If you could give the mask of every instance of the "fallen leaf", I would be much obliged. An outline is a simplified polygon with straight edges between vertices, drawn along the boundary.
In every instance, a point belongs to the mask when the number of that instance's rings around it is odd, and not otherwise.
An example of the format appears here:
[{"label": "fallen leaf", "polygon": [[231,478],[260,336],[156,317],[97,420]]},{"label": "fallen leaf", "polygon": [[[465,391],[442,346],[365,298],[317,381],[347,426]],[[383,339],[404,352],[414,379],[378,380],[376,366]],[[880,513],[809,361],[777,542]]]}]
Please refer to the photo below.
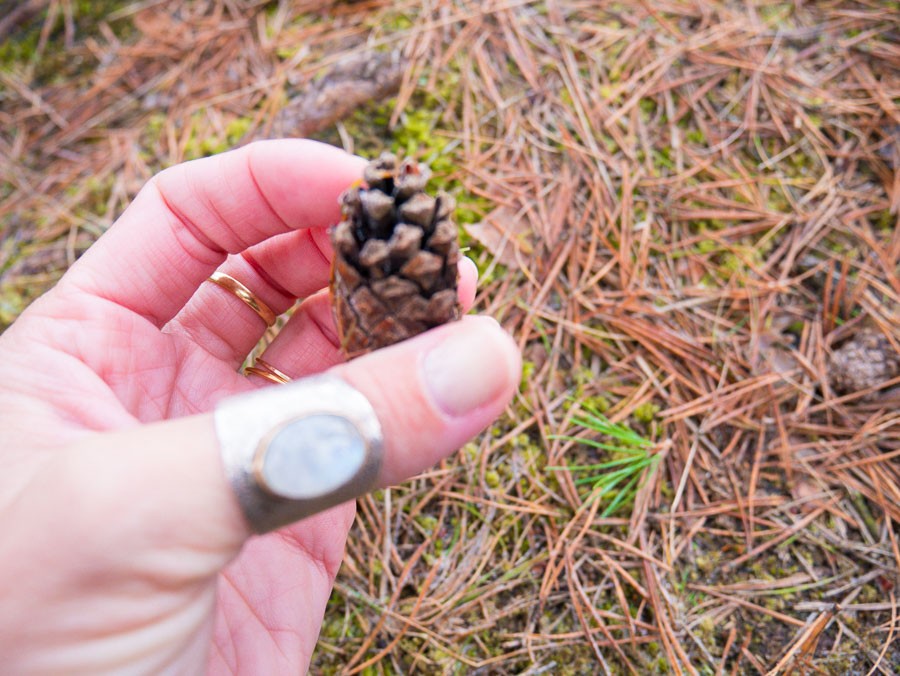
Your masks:
[{"label": "fallen leaf", "polygon": [[502,264],[508,267],[520,268],[523,260],[532,255],[533,246],[530,240],[533,231],[525,216],[519,211],[507,206],[501,206],[489,213],[481,222],[464,225],[464,229],[470,236],[481,244]]}]

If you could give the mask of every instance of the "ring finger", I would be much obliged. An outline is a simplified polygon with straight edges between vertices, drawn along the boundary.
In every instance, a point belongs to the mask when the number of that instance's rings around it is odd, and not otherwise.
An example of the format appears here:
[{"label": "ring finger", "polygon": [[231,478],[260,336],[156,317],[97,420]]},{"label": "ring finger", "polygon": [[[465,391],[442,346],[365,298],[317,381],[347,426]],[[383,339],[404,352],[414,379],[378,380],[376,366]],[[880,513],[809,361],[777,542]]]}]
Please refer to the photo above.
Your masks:
[{"label": "ring finger", "polygon": [[[166,327],[164,331],[184,334],[215,357],[237,368],[267,330],[270,318],[281,314],[290,308],[298,298],[310,295],[327,285],[329,272],[330,245],[323,229],[297,231],[272,238],[240,254],[230,256],[217,272],[227,275],[223,286],[209,282],[202,284],[187,304]],[[240,291],[223,287],[233,283],[228,277],[247,289],[253,299],[249,302],[240,298]]]}]

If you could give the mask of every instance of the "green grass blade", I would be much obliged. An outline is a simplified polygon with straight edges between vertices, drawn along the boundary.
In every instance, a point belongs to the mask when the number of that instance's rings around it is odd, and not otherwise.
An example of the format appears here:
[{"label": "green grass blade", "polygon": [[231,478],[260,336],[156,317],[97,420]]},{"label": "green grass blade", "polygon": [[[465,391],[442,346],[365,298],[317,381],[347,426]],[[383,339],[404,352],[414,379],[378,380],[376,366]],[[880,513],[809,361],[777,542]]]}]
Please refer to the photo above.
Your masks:
[{"label": "green grass blade", "polygon": [[570,436],[554,435],[550,435],[550,438],[573,441],[595,448],[612,452],[618,452],[632,454],[640,454],[642,455],[646,453],[646,449],[606,444],[590,439]]},{"label": "green grass blade", "polygon": [[606,518],[612,514],[625,499],[629,495],[634,493],[634,487],[640,478],[640,474],[636,474],[622,490],[618,491],[617,495],[601,514],[601,518]]}]

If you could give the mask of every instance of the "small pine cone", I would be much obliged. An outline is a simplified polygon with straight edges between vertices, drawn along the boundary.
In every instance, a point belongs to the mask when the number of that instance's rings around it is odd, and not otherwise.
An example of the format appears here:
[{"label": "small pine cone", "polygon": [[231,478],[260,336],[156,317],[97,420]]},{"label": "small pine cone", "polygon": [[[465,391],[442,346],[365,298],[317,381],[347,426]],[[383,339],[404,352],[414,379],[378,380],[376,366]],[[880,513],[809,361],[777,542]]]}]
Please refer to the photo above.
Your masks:
[{"label": "small pine cone", "polygon": [[363,173],[366,186],[353,186],[341,196],[343,219],[331,232],[334,255],[331,274],[332,302],[342,350],[349,358],[393,344],[460,317],[457,289],[457,264],[459,257],[456,226],[450,218],[454,208],[453,198],[443,192],[432,198],[423,191],[428,177],[425,168],[409,160],[398,163],[395,155],[385,153],[369,164]]},{"label": "small pine cone", "polygon": [[[829,362],[829,378],[832,388],[839,393],[852,393],[876,387],[900,375],[900,356],[885,336],[872,330],[864,329],[834,352]],[[869,394],[864,399],[872,398],[874,394]]]}]

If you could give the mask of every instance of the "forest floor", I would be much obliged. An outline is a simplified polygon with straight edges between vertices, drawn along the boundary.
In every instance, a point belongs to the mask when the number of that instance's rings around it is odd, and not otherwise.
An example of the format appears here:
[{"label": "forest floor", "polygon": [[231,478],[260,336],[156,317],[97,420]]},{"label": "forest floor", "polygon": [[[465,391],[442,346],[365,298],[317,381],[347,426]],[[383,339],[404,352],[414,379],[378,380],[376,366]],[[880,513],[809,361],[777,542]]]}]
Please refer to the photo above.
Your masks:
[{"label": "forest floor", "polygon": [[406,485],[363,498],[313,661],[312,673],[379,674],[740,674],[751,673],[896,674],[900,668],[900,93],[900,3],[893,1],[586,0],[132,1],[32,0],[0,6],[0,331],[56,279],[109,226],[153,172],[259,138],[308,134],[370,157],[386,147],[430,163],[435,187],[454,193],[463,244],[482,272],[475,310],[494,316],[515,335],[525,357],[521,391],[500,421],[455,457]]}]

